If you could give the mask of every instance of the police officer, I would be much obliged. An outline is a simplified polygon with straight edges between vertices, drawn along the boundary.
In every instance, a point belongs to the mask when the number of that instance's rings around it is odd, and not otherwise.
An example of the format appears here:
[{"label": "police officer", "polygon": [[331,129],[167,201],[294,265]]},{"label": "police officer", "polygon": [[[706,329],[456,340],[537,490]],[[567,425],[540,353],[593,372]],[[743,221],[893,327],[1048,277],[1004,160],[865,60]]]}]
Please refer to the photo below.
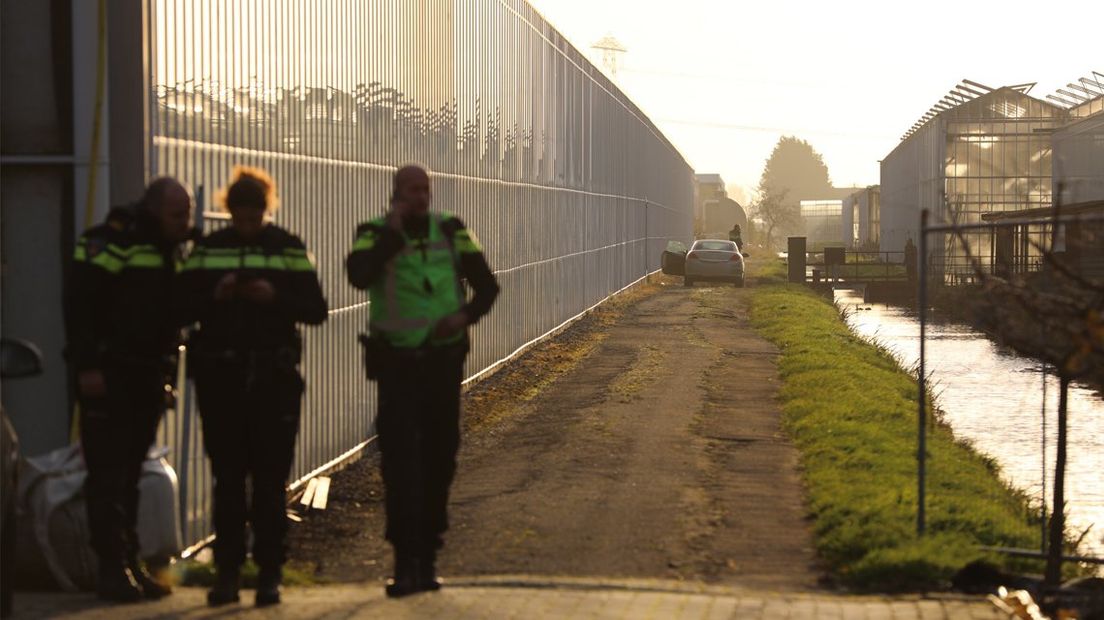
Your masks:
[{"label": "police officer", "polygon": [[[183,268],[180,305],[185,324],[200,323],[190,340],[189,357],[202,421],[205,446],[213,469],[216,584],[208,594],[208,604],[216,606],[239,601],[240,569],[246,558],[246,520],[251,524],[254,537],[252,556],[260,568],[255,602],[260,607],[279,603],[286,534],[286,485],[294,454],[304,383],[298,371],[301,343],[296,323],[319,324],[326,320],[328,311],[312,260],[300,238],[265,220],[277,206],[274,181],[263,171],[239,166],[221,200],[233,223],[199,241]],[[246,479],[251,478],[252,498],[246,496]]]},{"label": "police officer", "polygon": [[[447,497],[455,471],[459,437],[459,403],[464,360],[469,348],[467,329],[489,311],[500,289],[475,238],[457,217],[429,212],[431,196],[429,173],[417,165],[401,167],[395,174],[391,210],[385,215],[360,226],[347,266],[349,280],[354,287],[368,290],[371,302],[368,349],[370,372],[378,381],[379,407],[377,421],[387,520],[385,536],[395,550],[394,576],[387,585],[386,594],[395,597],[438,588],[434,564],[447,524]],[[467,302],[464,280],[475,292]]]},{"label": "police officer", "polygon": [[80,406],[80,438],[87,469],[85,488],[91,541],[99,560],[97,593],[104,600],[126,602],[166,596],[171,590],[153,579],[138,562],[137,520],[138,484],[141,468],[167,404],[166,385],[170,380],[179,334],[172,312],[174,282],[182,244],[191,232],[191,195],[179,182],[165,176],[151,182],[138,205],[113,209],[107,221],[85,232],[76,245],[66,304],[69,360],[76,372],[77,396]]}]

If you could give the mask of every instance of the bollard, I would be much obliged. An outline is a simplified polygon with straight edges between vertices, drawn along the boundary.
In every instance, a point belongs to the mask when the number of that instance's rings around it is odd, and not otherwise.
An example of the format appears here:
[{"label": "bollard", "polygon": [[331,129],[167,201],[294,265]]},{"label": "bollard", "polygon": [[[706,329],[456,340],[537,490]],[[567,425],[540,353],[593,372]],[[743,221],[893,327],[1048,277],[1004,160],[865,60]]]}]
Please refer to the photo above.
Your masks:
[{"label": "bollard", "polygon": [[806,237],[788,237],[787,251],[788,253],[788,281],[794,283],[804,283],[806,279]]}]

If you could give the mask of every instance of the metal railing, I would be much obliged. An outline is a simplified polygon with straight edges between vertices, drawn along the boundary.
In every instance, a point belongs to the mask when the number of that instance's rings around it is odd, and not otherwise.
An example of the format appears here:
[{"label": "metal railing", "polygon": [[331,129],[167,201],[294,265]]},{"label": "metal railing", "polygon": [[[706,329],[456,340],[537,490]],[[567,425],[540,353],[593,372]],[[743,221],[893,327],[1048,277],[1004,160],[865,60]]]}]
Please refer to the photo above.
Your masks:
[{"label": "metal railing", "polygon": [[[209,196],[225,184],[234,163],[264,167],[276,178],[282,206],[276,221],[302,237],[313,252],[332,312],[325,326],[307,330],[303,365],[307,386],[293,478],[299,482],[361,449],[373,436],[375,394],[362,372],[355,334],[365,329],[368,314],[366,297],[346,284],[342,261],[352,245],[356,224],[385,211],[394,168],[414,160],[432,169],[436,207],[458,214],[481,239],[504,292],[495,308],[475,330],[467,374],[472,378],[657,268],[666,239],[689,240],[692,229],[692,171],[679,152],[638,108],[523,0],[147,0],[151,175],[170,174],[200,189],[200,209],[211,210]],[[185,539],[191,544],[209,535],[210,481],[192,396],[184,389],[178,410],[168,418],[160,438],[173,447],[172,461],[180,476]]]},{"label": "metal railing", "polygon": [[843,263],[831,263],[826,260],[826,254],[822,252],[813,254],[813,260],[807,262],[806,282],[810,283],[833,282],[858,284],[872,282],[904,282],[909,280],[909,273],[906,261],[906,253],[902,251],[848,251],[843,252]]}]

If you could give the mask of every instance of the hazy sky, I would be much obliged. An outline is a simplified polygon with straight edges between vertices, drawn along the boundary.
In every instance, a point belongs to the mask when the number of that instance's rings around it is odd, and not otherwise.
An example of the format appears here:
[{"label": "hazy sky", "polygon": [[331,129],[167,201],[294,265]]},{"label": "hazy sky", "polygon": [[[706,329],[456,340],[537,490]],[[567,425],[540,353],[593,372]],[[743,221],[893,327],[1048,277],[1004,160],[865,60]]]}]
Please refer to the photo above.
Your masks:
[{"label": "hazy sky", "polygon": [[765,159],[781,134],[792,134],[807,140],[823,155],[836,186],[878,183],[878,160],[894,148],[903,133],[963,77],[991,86],[1038,82],[1031,94],[1040,98],[1094,70],[1104,72],[1104,49],[1099,28],[1104,27],[1104,1],[1078,0],[1063,3],[961,0],[889,1],[695,0],[529,0],[545,17],[595,62],[601,58],[589,45],[611,33],[628,49],[616,82],[658,124],[698,172],[719,172],[727,182],[750,189],[756,185]]}]

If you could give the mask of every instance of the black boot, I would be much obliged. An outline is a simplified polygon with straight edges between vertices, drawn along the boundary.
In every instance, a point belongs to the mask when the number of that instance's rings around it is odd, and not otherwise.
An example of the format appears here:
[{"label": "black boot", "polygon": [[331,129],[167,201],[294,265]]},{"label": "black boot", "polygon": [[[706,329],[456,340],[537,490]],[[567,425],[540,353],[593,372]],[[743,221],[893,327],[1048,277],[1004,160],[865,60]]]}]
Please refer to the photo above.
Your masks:
[{"label": "black boot", "polygon": [[221,567],[217,569],[216,583],[214,587],[208,591],[207,600],[209,606],[214,607],[240,602],[240,597],[239,593],[240,585],[240,570],[238,567],[226,568]]},{"label": "black boot", "polygon": [[143,593],[129,569],[121,562],[105,562],[101,558],[97,583],[97,595],[99,599],[106,601],[124,603],[136,602],[142,599]]},{"label": "black boot", "polygon": [[418,577],[419,587],[422,591],[436,591],[440,589],[442,584],[441,580],[437,577],[435,568],[436,552],[432,551],[423,554],[420,560]]},{"label": "black boot", "polygon": [[280,566],[270,567],[262,566],[259,572],[256,592],[255,597],[255,605],[258,607],[263,607],[280,604],[280,585],[282,581],[282,570]]},{"label": "black boot", "polygon": [[155,600],[163,598],[173,592],[171,586],[158,582],[137,559],[133,559],[128,563],[128,567],[132,574],[138,586],[142,591],[144,597],[148,599]]},{"label": "black boot", "polygon": [[422,591],[419,581],[420,563],[418,556],[395,551],[394,574],[393,578],[388,580],[385,590],[387,596],[393,598],[404,597]]}]

